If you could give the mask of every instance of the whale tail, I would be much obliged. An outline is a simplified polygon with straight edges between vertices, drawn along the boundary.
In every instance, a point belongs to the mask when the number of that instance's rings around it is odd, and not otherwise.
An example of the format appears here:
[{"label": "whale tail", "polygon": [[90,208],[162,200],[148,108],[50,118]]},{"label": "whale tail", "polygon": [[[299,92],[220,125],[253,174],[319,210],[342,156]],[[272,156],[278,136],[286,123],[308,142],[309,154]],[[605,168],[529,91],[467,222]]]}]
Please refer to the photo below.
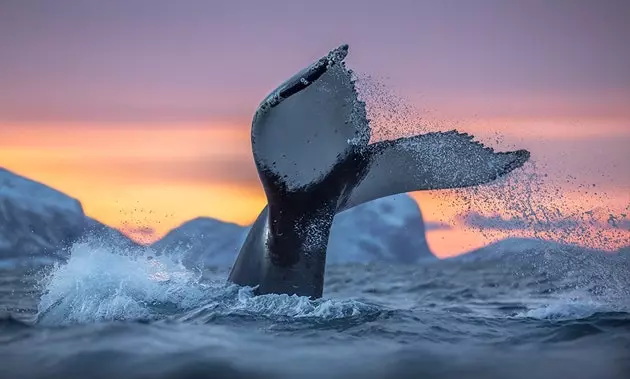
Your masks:
[{"label": "whale tail", "polygon": [[258,286],[258,293],[284,293],[322,297],[326,250],[331,225],[335,214],[371,200],[404,192],[467,187],[488,183],[522,166],[529,158],[528,151],[497,152],[474,141],[472,136],[455,131],[426,134],[369,144],[371,132],[364,105],[358,98],[351,72],[343,61],[348,52],[348,45],[342,45],[288,80],[267,96],[256,111],[252,125],[252,145],[255,161],[268,201],[252,228],[241,250],[230,275],[230,280],[241,285]]}]

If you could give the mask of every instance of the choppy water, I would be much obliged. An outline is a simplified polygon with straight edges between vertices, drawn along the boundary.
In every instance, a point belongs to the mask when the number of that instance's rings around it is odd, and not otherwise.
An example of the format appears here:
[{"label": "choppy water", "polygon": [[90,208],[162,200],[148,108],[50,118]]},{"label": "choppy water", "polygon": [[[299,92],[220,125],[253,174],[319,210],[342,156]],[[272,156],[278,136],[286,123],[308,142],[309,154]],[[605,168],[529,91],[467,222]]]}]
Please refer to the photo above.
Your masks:
[{"label": "choppy water", "polygon": [[630,378],[630,258],[626,255],[606,256],[591,252],[562,250],[480,255],[413,266],[370,265],[333,266],[328,269],[324,300],[312,301],[296,297],[270,295],[253,297],[249,289],[225,285],[227,270],[193,272],[163,258],[132,258],[85,246],[76,246],[69,262],[45,271],[4,267],[0,273],[0,378],[349,378]]}]

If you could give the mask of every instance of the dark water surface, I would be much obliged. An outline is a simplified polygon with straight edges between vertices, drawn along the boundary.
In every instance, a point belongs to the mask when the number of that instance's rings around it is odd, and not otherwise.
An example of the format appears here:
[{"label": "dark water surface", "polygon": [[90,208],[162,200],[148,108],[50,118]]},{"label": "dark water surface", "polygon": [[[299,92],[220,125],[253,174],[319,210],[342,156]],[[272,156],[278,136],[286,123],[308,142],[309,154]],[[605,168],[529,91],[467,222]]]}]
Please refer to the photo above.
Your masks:
[{"label": "dark water surface", "polygon": [[419,265],[358,265],[329,267],[324,299],[312,302],[304,298],[273,295],[253,297],[249,289],[225,285],[226,269],[196,273],[164,259],[131,258],[89,248],[75,250],[69,262],[44,271],[6,266],[0,269],[0,378],[460,378],[630,378],[630,259],[625,255],[604,256],[596,253],[564,250],[479,255]]}]

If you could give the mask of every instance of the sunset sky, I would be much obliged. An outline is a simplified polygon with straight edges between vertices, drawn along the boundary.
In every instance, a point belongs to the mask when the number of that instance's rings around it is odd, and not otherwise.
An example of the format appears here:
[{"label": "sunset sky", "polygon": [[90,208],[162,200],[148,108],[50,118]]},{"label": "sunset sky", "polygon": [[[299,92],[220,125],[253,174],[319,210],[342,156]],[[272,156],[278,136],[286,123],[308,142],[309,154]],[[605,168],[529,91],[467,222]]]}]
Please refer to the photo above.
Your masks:
[{"label": "sunset sky", "polygon": [[[617,215],[630,212],[630,50],[627,46],[630,33],[630,2],[571,0],[422,1],[418,0],[363,1],[320,0],[140,1],[33,1],[0,1],[0,166],[49,185],[81,200],[87,214],[144,242],[152,241],[188,219],[206,215],[245,225],[251,222],[266,203],[252,159],[249,135],[251,117],[258,103],[279,83],[341,43],[351,44],[347,64],[365,78],[367,87],[384,85],[386,89],[363,94],[374,117],[377,136],[394,137],[424,130],[463,129],[497,149],[525,148],[531,150],[537,176],[545,179],[545,189],[568,215],[595,209]],[[523,234],[507,216],[498,212],[505,227],[493,225],[494,210],[458,206],[460,193],[415,193],[427,221],[448,222],[453,228],[429,232],[429,244],[439,256],[452,256],[504,236]],[[463,221],[462,212],[484,213],[491,235],[481,233]],[[615,248],[628,243],[628,232],[605,247]]]}]

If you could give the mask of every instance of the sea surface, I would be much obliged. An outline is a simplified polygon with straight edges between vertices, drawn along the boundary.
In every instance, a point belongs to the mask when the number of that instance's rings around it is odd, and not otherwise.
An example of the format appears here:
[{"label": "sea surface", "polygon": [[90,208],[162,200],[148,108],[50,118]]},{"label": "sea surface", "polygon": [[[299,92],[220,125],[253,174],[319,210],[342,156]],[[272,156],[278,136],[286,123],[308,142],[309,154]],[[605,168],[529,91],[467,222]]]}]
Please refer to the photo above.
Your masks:
[{"label": "sea surface", "polygon": [[225,284],[228,268],[200,271],[186,269],[164,257],[140,256],[132,257],[102,248],[76,247],[69,261],[52,266],[25,266],[10,262],[0,265],[0,378],[450,378],[630,378],[630,256],[608,255],[572,249],[479,254],[415,265],[380,264],[332,266],[327,269],[325,298],[315,301],[293,296],[252,296],[251,289]]}]

